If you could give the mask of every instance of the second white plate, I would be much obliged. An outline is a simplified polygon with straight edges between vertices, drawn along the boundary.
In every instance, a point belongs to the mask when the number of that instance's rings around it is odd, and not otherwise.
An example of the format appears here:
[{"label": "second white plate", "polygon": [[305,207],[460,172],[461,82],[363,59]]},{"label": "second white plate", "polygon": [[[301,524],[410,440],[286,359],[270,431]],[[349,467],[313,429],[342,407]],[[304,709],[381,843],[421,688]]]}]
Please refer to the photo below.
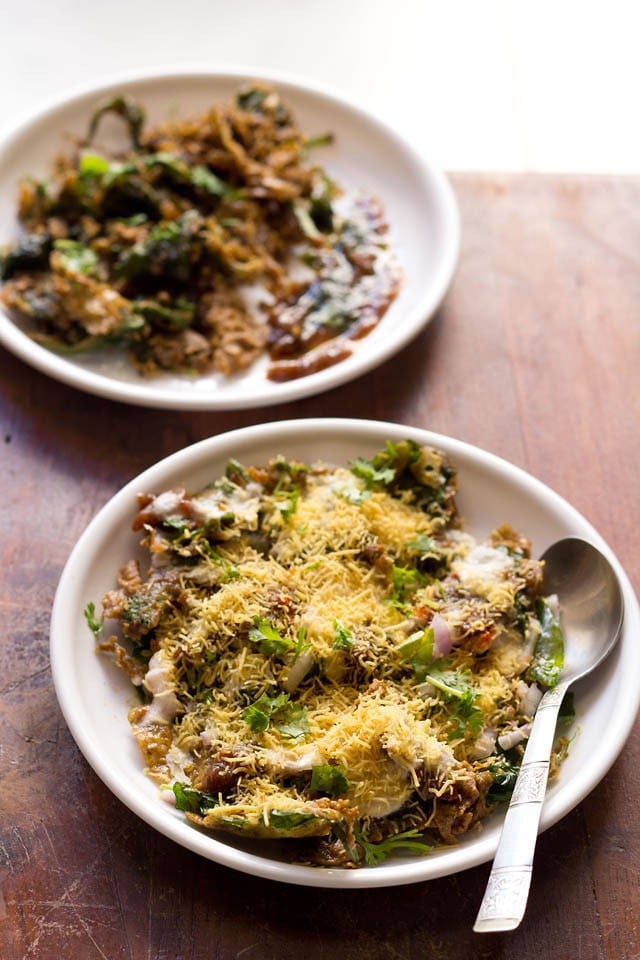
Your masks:
[{"label": "second white plate", "polygon": [[458,469],[459,505],[466,529],[481,539],[505,520],[530,537],[537,556],[554,540],[573,534],[591,540],[607,554],[618,574],[624,592],[625,620],[618,647],[600,670],[575,687],[576,727],[569,754],[547,794],[541,824],[546,828],[565,815],[595,787],[618,755],[632,727],[640,701],[640,610],[628,578],[603,540],[585,518],[550,489],[520,469],[484,451],[452,439],[405,426],[367,421],[323,419],[288,421],[243,429],[205,440],[168,457],[128,484],[104,507],[80,539],[67,564],[57,592],[51,627],[51,661],[58,700],[75,740],[98,775],[131,810],[164,835],[207,858],[257,876],[303,885],[342,888],[387,886],[426,880],[463,870],[490,859],[496,850],[502,813],[490,818],[479,831],[470,831],[457,846],[436,849],[427,857],[400,857],[375,867],[355,870],[317,868],[287,863],[275,841],[249,844],[198,830],[159,798],[157,787],[143,774],[143,763],[127,719],[127,708],[136,703],[132,685],[104,656],[96,655],[82,610],[113,588],[118,569],[138,552],[139,535],[131,530],[138,492],[156,493],[179,485],[195,492],[223,473],[226,462],[232,457],[247,464],[263,463],[279,454],[295,460],[345,463],[358,456],[370,457],[389,440],[408,438],[445,449]]},{"label": "second white plate", "polygon": [[292,108],[296,121],[309,135],[333,133],[334,144],[318,150],[317,159],[341,186],[373,192],[382,201],[390,226],[390,237],[404,273],[402,289],[380,324],[365,339],[356,342],[353,356],[328,369],[285,383],[270,382],[266,376],[266,359],[255,364],[248,372],[227,379],[215,374],[192,378],[165,374],[152,379],[140,377],[125,358],[95,355],[70,358],[56,355],[36,343],[0,309],[0,342],[20,358],[46,374],[75,387],[105,397],[144,406],[179,409],[214,410],[257,407],[289,401],[330,389],[369,371],[406,345],[426,324],[440,305],[454,272],[459,250],[459,220],[455,198],[447,179],[397,135],[371,115],[328,92],[274,74],[255,76],[245,71],[217,73],[175,73],[129,78],[106,86],[90,88],[40,113],[8,138],[0,148],[0,243],[13,241],[20,230],[15,218],[17,183],[23,176],[46,176],[52,157],[64,147],[66,134],[83,135],[96,103],[123,92],[141,102],[151,123],[197,114],[216,101],[228,101],[245,81],[262,80],[273,84]]}]

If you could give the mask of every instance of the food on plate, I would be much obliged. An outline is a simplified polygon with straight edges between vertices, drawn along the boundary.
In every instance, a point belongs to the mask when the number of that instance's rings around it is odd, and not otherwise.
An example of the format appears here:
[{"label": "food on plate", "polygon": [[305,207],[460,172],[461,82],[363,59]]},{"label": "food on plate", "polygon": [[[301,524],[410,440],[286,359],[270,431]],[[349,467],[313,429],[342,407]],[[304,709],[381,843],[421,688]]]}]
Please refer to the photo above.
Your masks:
[{"label": "food on plate", "polygon": [[[312,158],[313,150],[332,136],[307,137],[276,90],[255,84],[239,90],[233,103],[216,103],[202,115],[148,127],[142,106],[121,95],[101,105],[90,119],[87,136],[55,160],[48,180],[24,179],[19,188],[18,215],[25,232],[0,257],[0,300],[10,313],[26,322],[38,342],[67,355],[115,346],[125,350],[138,371],[147,376],[163,371],[197,374],[213,371],[226,377],[248,369],[261,355],[268,355],[267,376],[275,382],[297,378],[337,363],[351,354],[354,340],[370,333],[396,296],[401,282],[399,266],[389,247],[387,221],[377,198],[343,191]],[[107,146],[99,139],[114,121],[126,135],[120,147]]]},{"label": "food on plate", "polygon": [[[142,698],[128,715],[148,773],[177,808],[202,827],[253,838],[283,838],[291,862],[349,867],[377,864],[396,851],[418,854],[453,842],[475,827],[511,792],[536,708],[544,689],[555,685],[562,665],[563,643],[556,598],[543,596],[543,565],[531,558],[529,541],[505,523],[479,543],[463,528],[456,504],[456,468],[442,451],[406,440],[391,442],[371,459],[356,458],[347,467],[297,462],[278,457],[261,466],[229,461],[224,475],[196,494],[181,488],[141,494],[133,526],[140,533],[145,560],[131,559],[118,574],[118,585],[103,598],[100,615],[91,603],[85,613],[99,645],[126,671]],[[555,766],[561,761],[566,741],[556,745]]]}]

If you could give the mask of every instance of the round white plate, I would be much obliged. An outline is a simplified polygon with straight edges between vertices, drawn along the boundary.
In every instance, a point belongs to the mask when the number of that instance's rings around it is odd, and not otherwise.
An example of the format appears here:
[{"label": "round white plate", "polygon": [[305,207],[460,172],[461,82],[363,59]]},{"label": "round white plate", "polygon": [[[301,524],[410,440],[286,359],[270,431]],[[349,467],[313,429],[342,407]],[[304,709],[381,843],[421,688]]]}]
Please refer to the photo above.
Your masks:
[{"label": "round white plate", "polygon": [[179,484],[194,492],[222,474],[230,456],[246,464],[261,463],[279,454],[301,461],[344,463],[357,456],[370,457],[387,442],[407,437],[446,449],[458,468],[460,509],[467,529],[481,538],[505,520],[532,538],[534,555],[539,555],[552,541],[567,535],[583,536],[598,545],[614,564],[624,591],[626,614],[619,646],[598,673],[576,687],[576,735],[556,782],[549,788],[541,823],[545,829],[566,814],[592,790],[613,763],[631,730],[640,702],[640,608],[628,579],[602,538],[582,516],[554,492],[518,468],[482,450],[443,436],[395,424],[354,420],[322,419],[287,421],[241,429],[197,443],[161,461],[124,487],[99,513],[81,537],[66,566],[55,599],[51,627],[51,658],[55,688],[64,716],[81,751],[108,787],[136,814],[167,837],[212,860],[254,875],[310,886],[353,888],[403,884],[450,874],[489,860],[495,852],[502,815],[497,814],[456,846],[437,849],[427,857],[394,859],[377,867],[352,870],[328,869],[286,864],[277,843],[243,844],[193,828],[178,812],[159,799],[158,788],[144,776],[141,757],[127,720],[127,708],[139,702],[129,680],[107,657],[97,654],[82,611],[91,600],[98,609],[102,596],[114,586],[117,569],[138,553],[139,536],[130,530],[138,492],[156,493]]},{"label": "round white plate", "polygon": [[0,341],[15,354],[44,373],[77,388],[112,399],[150,407],[209,410],[257,407],[289,401],[330,389],[368,371],[394,354],[414,337],[431,318],[443,299],[456,265],[459,246],[459,221],[455,198],[447,179],[424,160],[400,137],[369,114],[324,91],[279,76],[228,71],[223,73],[174,73],[125,79],[105,87],[89,89],[48,109],[17,130],[0,147],[0,244],[14,240],[20,231],[15,216],[18,181],[25,176],[46,176],[52,157],[64,147],[66,134],[85,135],[92,111],[103,99],[124,91],[142,103],[151,123],[197,114],[216,101],[229,101],[242,83],[259,78],[273,84],[292,107],[297,123],[310,135],[334,133],[334,145],[318,148],[313,155],[336,181],[348,189],[363,189],[381,198],[390,226],[390,238],[405,275],[401,291],[378,326],[365,339],[355,342],[353,356],[328,369],[285,383],[273,383],[266,378],[267,358],[262,358],[248,372],[226,379],[216,374],[193,378],[164,374],[152,379],[141,377],[123,356],[108,354],[69,358],[52,353],[30,339],[20,326],[0,310]]}]

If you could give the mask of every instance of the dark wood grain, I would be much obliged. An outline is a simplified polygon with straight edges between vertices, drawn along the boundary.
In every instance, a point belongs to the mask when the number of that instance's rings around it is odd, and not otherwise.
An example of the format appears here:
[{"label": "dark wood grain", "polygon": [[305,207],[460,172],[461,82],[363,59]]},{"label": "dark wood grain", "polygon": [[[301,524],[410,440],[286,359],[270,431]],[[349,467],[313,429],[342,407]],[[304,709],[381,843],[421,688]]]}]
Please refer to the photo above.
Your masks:
[{"label": "dark wood grain", "polygon": [[640,466],[640,183],[637,179],[466,175],[453,178],[462,211],[463,245],[457,277],[438,316],[408,348],[372,373],[325,395],[270,409],[214,414],[142,410],[85,395],[49,380],[0,349],[0,475],[1,479],[0,606],[0,953],[4,960],[133,960],[175,958],[350,960],[517,958],[521,960],[633,960],[640,955],[637,905],[640,876],[640,739],[635,732],[607,777],[579,807],[540,838],[529,911],[519,931],[481,937],[470,932],[488,873],[488,865],[442,880],[386,890],[339,892],[290,887],[241,875],[200,858],[151,831],[115,799],[82,759],[62,719],[53,693],[48,660],[48,620],[56,584],[72,546],[92,516],[126,481],[163,456],[191,442],[236,427],[275,419],[345,415],[417,424],[476,444],[519,464],[562,494],[592,521],[615,550],[637,590],[640,580],[639,470]]}]

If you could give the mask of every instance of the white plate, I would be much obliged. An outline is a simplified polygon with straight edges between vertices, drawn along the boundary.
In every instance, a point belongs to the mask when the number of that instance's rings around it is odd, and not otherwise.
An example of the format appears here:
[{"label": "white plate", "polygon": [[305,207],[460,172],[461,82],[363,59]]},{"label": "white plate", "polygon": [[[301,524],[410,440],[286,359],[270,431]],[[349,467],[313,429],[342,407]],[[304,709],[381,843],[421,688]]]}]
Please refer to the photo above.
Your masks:
[{"label": "white plate", "polygon": [[567,535],[579,535],[597,544],[614,564],[623,588],[626,611],[620,645],[598,673],[576,687],[577,734],[557,780],[549,789],[541,824],[545,829],[569,812],[595,787],[618,755],[632,727],[640,701],[640,611],[632,587],[615,557],[592,526],[557,494],[515,466],[467,444],[413,428],[393,424],[355,420],[323,419],[287,421],[238,430],[197,443],[161,461],[123,488],[94,519],[80,539],[65,568],[56,595],[51,624],[51,659],[55,688],[64,716],[81,751],[104,782],[131,810],[164,835],[207,858],[251,874],[301,885],[352,888],[405,884],[450,874],[489,860],[496,850],[501,814],[496,814],[481,830],[468,835],[458,846],[439,849],[427,857],[392,860],[375,868],[344,870],[291,865],[279,859],[277,844],[243,844],[195,829],[177,812],[159,799],[157,787],[143,775],[141,757],[127,720],[127,708],[137,702],[131,684],[106,656],[97,655],[82,612],[89,601],[98,602],[114,585],[115,572],[138,552],[138,536],[130,530],[138,492],[157,492],[180,484],[195,492],[222,473],[230,456],[246,463],[261,463],[278,454],[298,460],[344,463],[358,455],[369,457],[387,441],[407,437],[448,450],[459,471],[459,503],[467,530],[481,537],[506,520],[530,536],[537,556],[553,541]]},{"label": "white plate", "polygon": [[150,407],[211,410],[255,407],[289,401],[332,388],[368,371],[394,354],[422,329],[441,303],[456,266],[459,244],[459,223],[456,203],[448,180],[424,160],[400,137],[369,114],[324,91],[279,76],[228,71],[223,73],[176,73],[126,79],[105,87],[89,89],[44,111],[10,136],[0,148],[0,243],[12,241],[20,231],[15,218],[17,183],[24,175],[46,176],[51,158],[63,147],[65,133],[84,134],[96,103],[121,91],[141,101],[151,122],[196,114],[215,101],[229,100],[245,80],[263,79],[274,84],[292,108],[298,124],[311,135],[333,132],[335,144],[316,150],[317,159],[343,187],[371,191],[382,200],[390,226],[390,236],[405,275],[401,291],[380,324],[364,339],[355,343],[354,355],[332,367],[290,382],[274,383],[266,378],[266,357],[247,372],[227,379],[215,374],[194,378],[165,374],[153,379],[142,378],[125,359],[114,360],[113,355],[70,358],[59,356],[34,343],[4,312],[0,311],[0,342],[22,359],[52,377],[86,391],[117,400]]}]

